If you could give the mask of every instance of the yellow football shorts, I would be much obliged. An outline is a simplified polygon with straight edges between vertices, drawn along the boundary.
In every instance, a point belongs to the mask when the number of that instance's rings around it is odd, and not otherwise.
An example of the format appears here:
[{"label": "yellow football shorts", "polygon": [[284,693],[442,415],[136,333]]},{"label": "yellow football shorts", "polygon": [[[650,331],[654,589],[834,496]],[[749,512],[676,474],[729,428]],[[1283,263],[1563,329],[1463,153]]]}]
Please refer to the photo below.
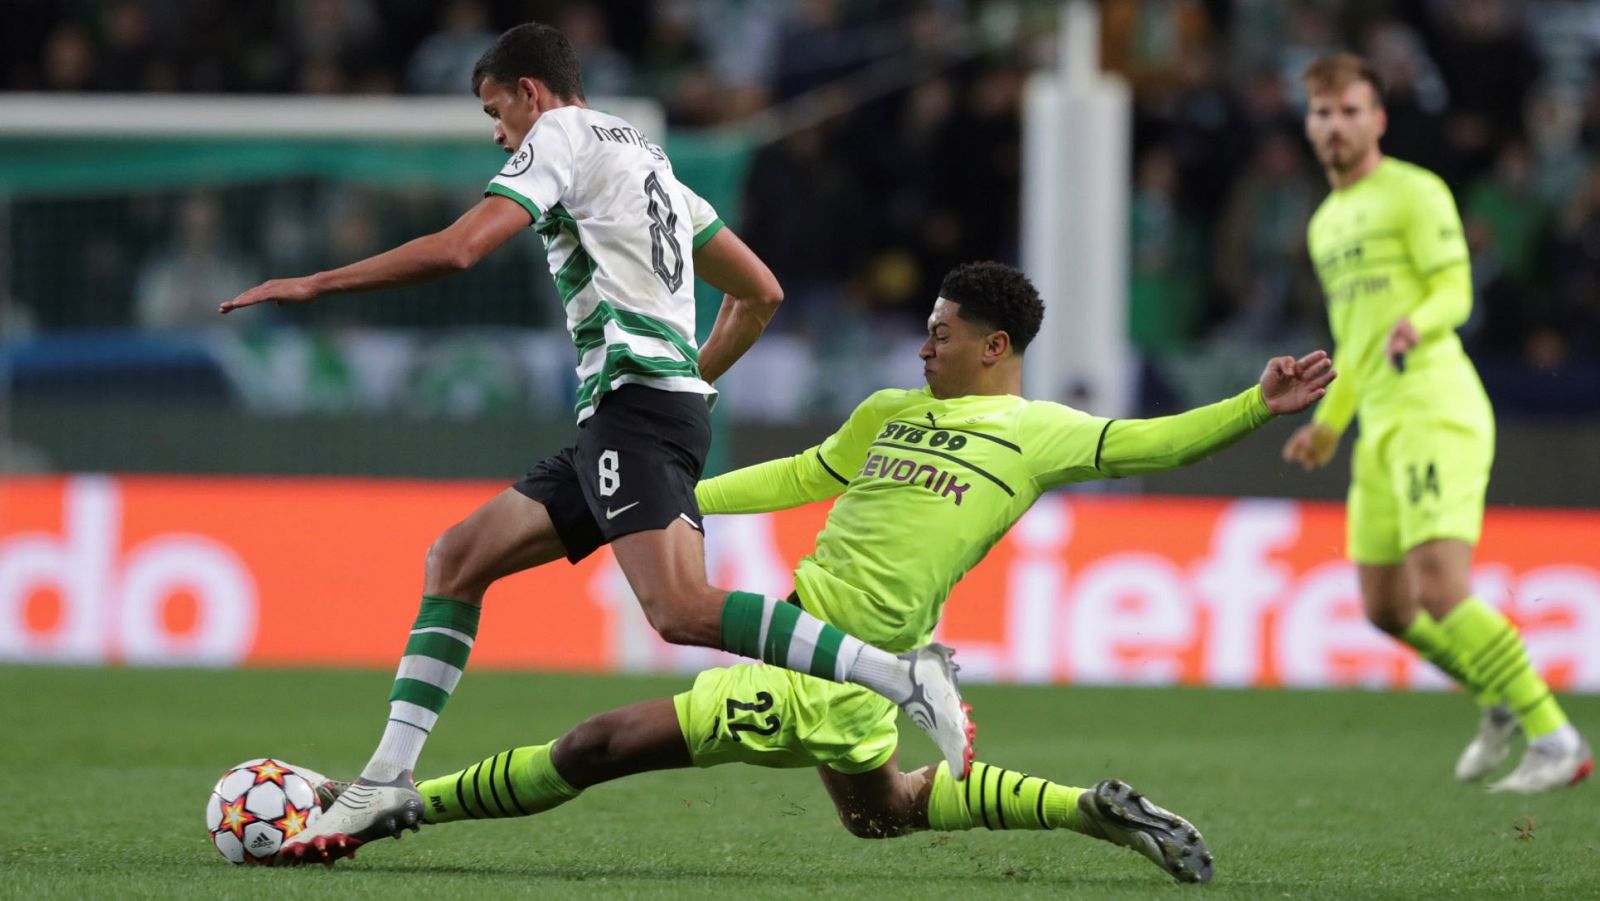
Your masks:
[{"label": "yellow football shorts", "polygon": [[890,760],[897,747],[896,707],[880,695],[855,685],[834,683],[780,668],[758,664],[743,664],[700,672],[691,690],[673,697],[678,719],[694,763],[701,768],[736,762],[774,768],[825,766],[842,773],[857,774],[875,769]]},{"label": "yellow football shorts", "polygon": [[1434,539],[1459,539],[1475,545],[1481,536],[1485,494],[1494,452],[1494,432],[1492,419],[1484,425],[1445,421],[1405,420],[1363,426],[1354,450],[1347,513],[1347,551],[1350,559],[1359,564],[1383,565],[1399,563],[1410,549]]}]

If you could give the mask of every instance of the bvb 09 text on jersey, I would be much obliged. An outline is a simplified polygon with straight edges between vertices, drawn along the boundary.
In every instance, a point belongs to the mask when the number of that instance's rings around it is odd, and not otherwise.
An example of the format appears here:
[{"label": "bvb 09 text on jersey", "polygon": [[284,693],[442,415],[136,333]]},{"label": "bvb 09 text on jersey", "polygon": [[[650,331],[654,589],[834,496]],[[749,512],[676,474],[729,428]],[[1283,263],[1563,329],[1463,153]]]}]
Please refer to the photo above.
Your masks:
[{"label": "bvb 09 text on jersey", "polygon": [[[898,458],[884,454],[870,454],[859,473],[861,477],[880,477],[923,487],[934,493],[951,499],[955,505],[960,506],[966,490],[971,487],[971,483],[959,481],[957,476],[937,466],[904,458]],[[910,444],[950,450],[960,449],[968,442],[965,436],[944,430],[927,430],[890,422],[878,436],[879,440],[898,440]]]}]

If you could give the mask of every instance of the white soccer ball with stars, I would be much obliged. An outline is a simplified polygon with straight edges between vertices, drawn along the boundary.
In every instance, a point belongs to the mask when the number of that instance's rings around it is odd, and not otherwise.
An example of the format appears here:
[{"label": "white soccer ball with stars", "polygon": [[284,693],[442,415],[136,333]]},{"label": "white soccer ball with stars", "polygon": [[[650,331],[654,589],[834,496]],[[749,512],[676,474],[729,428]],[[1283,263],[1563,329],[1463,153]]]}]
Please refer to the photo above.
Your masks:
[{"label": "white soccer ball with stars", "polygon": [[226,860],[233,864],[270,863],[283,843],[312,825],[321,814],[315,785],[323,779],[320,775],[271,758],[259,758],[238,764],[227,771],[215,785],[206,806],[206,825],[213,844]]}]

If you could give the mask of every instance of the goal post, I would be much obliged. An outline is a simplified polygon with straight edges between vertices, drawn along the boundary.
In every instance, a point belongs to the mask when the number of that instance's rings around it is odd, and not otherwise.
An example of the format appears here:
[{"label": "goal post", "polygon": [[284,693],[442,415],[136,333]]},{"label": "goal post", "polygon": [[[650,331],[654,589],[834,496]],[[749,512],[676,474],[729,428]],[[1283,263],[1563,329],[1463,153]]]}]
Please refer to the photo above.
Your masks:
[{"label": "goal post", "polygon": [[[13,198],[64,194],[108,186],[128,189],[269,177],[293,171],[358,177],[371,166],[380,178],[399,176],[403,182],[440,184],[488,182],[500,151],[491,145],[492,122],[466,97],[348,97],[181,95],[84,95],[0,94],[0,188]],[[659,143],[666,140],[665,116],[659,104],[646,97],[598,98],[590,106],[621,116]]]},{"label": "goal post", "polygon": [[1132,93],[1123,79],[1099,71],[1099,17],[1095,6],[1082,0],[1063,5],[1059,28],[1059,60],[1056,70],[1034,74],[1023,98],[1022,264],[1046,300],[1047,313],[1033,352],[1025,355],[1025,380],[1030,397],[1067,402],[1105,416],[1127,416],[1134,407],[1136,360],[1129,341],[1127,315],[1129,166]]}]

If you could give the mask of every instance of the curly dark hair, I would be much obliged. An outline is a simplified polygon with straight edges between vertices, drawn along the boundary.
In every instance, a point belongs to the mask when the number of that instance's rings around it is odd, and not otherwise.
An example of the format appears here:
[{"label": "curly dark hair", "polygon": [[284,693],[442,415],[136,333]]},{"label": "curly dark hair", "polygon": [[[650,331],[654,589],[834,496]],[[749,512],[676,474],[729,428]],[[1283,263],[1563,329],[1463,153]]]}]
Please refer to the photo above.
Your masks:
[{"label": "curly dark hair", "polygon": [[962,319],[1007,332],[1015,351],[1021,354],[1038,333],[1044,316],[1044,305],[1034,285],[1020,270],[998,262],[983,261],[963,264],[950,271],[943,280],[939,293],[944,299],[960,304],[958,314]]},{"label": "curly dark hair", "polygon": [[539,23],[526,23],[511,28],[498,37],[476,62],[472,73],[471,88],[476,96],[486,78],[503,85],[514,86],[521,77],[529,77],[543,81],[553,93],[562,98],[584,100],[579,58],[571,44],[558,29]]}]

